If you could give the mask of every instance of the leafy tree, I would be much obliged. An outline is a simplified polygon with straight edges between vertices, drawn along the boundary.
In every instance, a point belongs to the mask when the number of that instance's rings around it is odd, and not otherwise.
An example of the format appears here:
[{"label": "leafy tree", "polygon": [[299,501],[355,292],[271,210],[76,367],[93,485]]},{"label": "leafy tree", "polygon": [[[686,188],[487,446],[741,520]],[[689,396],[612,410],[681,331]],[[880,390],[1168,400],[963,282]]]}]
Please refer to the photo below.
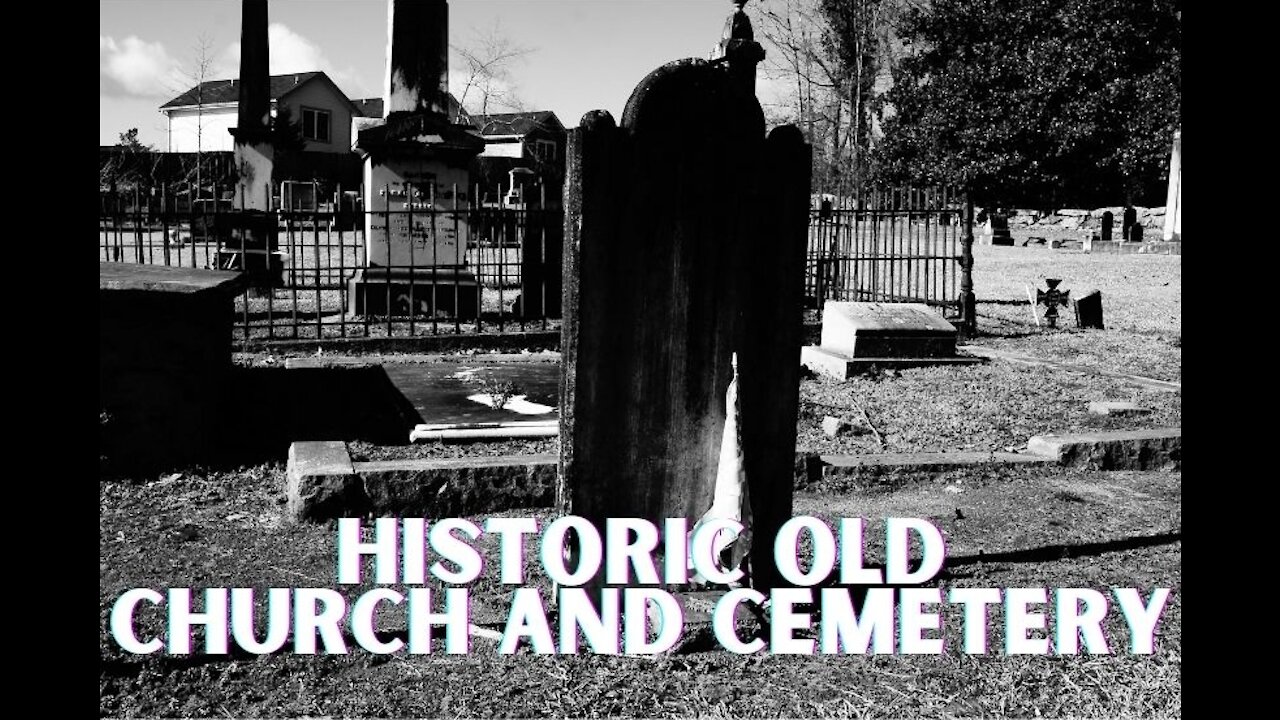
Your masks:
[{"label": "leafy tree", "polygon": [[937,0],[906,12],[899,30],[915,51],[896,68],[893,87],[883,99],[886,106],[885,136],[874,156],[879,177],[896,181],[964,183],[974,189],[981,204],[1047,203],[1100,204],[1159,197],[1173,132],[1179,126],[1181,97],[1179,0],[1141,0],[1127,4],[1104,0]]}]

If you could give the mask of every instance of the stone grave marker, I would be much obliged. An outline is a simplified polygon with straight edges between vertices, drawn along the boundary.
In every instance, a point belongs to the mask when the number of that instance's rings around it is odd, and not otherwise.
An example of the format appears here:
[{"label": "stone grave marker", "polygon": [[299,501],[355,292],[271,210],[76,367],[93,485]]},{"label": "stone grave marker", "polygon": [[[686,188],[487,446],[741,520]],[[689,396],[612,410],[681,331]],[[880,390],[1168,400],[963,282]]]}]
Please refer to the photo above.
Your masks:
[{"label": "stone grave marker", "polygon": [[[590,111],[569,135],[566,193],[563,355],[560,399],[561,441],[557,502],[560,512],[585,517],[602,530],[608,517],[642,517],[661,527],[666,518],[686,518],[690,529],[716,506],[721,461],[739,462],[749,503],[742,509],[752,539],[747,562],[750,584],[766,594],[778,581],[772,550],[776,530],[790,517],[799,387],[803,266],[807,240],[811,151],[797,127],[781,126],[768,133],[754,88],[756,66],[765,53],[754,40],[750,21],[740,8],[728,20],[717,60],[684,59],[657,68],[636,86],[617,124],[607,111]],[[726,437],[740,449],[739,460],[725,454]],[[739,413],[731,410],[730,387],[735,387]]]},{"label": "stone grave marker", "polygon": [[366,267],[358,270],[350,281],[349,312],[359,315],[442,314],[474,319],[479,311],[479,284],[465,261],[470,191],[469,162],[484,149],[484,141],[471,126],[455,124],[448,115],[448,0],[388,0],[389,40],[384,97],[386,117],[357,120],[355,146],[364,161]]},{"label": "stone grave marker", "polygon": [[1009,230],[1008,216],[998,207],[993,211],[988,213],[985,228],[985,237],[988,245],[1012,246],[1014,242]]},{"label": "stone grave marker", "polygon": [[1076,297],[1070,299],[1077,322],[1077,327],[1104,330],[1102,296],[1101,290],[1093,289],[1085,292]]},{"label": "stone grave marker", "polygon": [[1101,223],[1101,241],[1108,242],[1112,240],[1113,227],[1114,223],[1114,216],[1112,212],[1108,210],[1102,214]]},{"label": "stone grave marker", "polygon": [[1061,291],[1057,289],[1062,280],[1058,279],[1046,278],[1045,280],[1048,290],[1036,290],[1036,304],[1043,305],[1047,308],[1043,316],[1050,328],[1055,328],[1059,315],[1058,307],[1066,305],[1069,301],[1069,290]]},{"label": "stone grave marker", "polygon": [[1126,206],[1123,211],[1122,219],[1121,240],[1128,241],[1131,236],[1131,228],[1137,225],[1137,210],[1132,206]]},{"label": "stone grave marker", "polygon": [[802,364],[817,372],[843,380],[857,370],[872,365],[919,365],[941,363],[972,362],[976,359],[956,354],[958,329],[936,311],[921,303],[893,303],[847,302],[828,300],[824,307],[820,345],[803,347],[801,355]]}]

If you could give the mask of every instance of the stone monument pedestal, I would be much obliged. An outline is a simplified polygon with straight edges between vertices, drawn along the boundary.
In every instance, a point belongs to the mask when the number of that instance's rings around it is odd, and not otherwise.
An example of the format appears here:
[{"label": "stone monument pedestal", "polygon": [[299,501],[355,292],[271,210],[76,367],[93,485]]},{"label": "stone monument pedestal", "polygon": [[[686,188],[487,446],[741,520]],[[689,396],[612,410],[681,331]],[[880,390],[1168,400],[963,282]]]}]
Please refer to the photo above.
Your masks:
[{"label": "stone monument pedestal", "polygon": [[479,317],[481,289],[474,274],[468,269],[459,267],[394,268],[373,266],[357,270],[348,283],[348,312],[354,315],[401,316],[417,315],[438,316],[474,321]]}]

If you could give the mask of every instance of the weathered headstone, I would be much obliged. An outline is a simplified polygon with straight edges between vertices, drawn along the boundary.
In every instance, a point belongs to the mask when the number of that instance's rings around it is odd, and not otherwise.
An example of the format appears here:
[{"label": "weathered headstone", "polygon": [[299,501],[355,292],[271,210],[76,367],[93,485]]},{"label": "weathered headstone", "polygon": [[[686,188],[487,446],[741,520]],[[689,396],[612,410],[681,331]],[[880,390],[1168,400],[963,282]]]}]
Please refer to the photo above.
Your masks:
[{"label": "weathered headstone", "polygon": [[1129,235],[1126,239],[1130,242],[1142,242],[1144,229],[1141,223],[1136,223],[1130,227]]},{"label": "weathered headstone", "polygon": [[1128,241],[1130,238],[1131,230],[1137,223],[1137,211],[1133,206],[1128,205],[1123,209],[1121,237],[1122,241]]},{"label": "weathered headstone", "polygon": [[1101,241],[1108,242],[1112,240],[1113,227],[1114,223],[1114,214],[1110,211],[1105,211],[1102,216],[1101,221]]},{"label": "weathered headstone", "polygon": [[1008,223],[1008,218],[1001,208],[997,208],[987,214],[987,220],[985,228],[985,236],[989,245],[1012,246],[1014,242],[1010,233]]},{"label": "weathered headstone", "polygon": [[1101,291],[1094,289],[1085,292],[1077,297],[1070,298],[1076,318],[1077,327],[1104,330],[1102,299]]},{"label": "weathered headstone", "polygon": [[763,112],[754,92],[755,67],[764,54],[740,8],[728,21],[719,60],[684,59],[659,68],[638,83],[618,124],[604,111],[588,112],[569,136],[566,199],[561,451],[557,501],[560,511],[585,517],[602,529],[608,517],[643,517],[661,526],[664,518],[687,518],[690,529],[713,506],[728,412],[728,393],[736,353],[741,461],[749,491],[751,584],[765,592],[777,584],[772,548],[777,529],[790,517],[799,385],[802,285],[809,207],[810,149],[795,126],[777,127],[766,136]]},{"label": "weathered headstone", "polygon": [[350,282],[349,309],[351,313],[381,315],[444,314],[473,319],[478,314],[480,290],[475,275],[465,264],[470,179],[468,164],[484,147],[484,141],[471,126],[455,124],[448,115],[448,0],[388,0],[389,41],[384,103],[387,117],[357,120],[355,147],[364,160],[366,268],[359,269]]}]

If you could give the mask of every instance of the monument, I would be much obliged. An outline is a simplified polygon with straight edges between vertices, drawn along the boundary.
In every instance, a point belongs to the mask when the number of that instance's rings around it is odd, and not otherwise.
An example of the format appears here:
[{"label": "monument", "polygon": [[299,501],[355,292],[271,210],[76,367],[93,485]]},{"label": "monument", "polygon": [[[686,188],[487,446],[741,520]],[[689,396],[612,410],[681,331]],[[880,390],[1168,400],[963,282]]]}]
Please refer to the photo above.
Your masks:
[{"label": "monument", "polygon": [[[779,582],[772,550],[778,529],[791,515],[799,386],[803,270],[807,239],[811,151],[796,126],[781,126],[768,133],[755,89],[755,70],[764,54],[738,1],[719,45],[719,58],[677,60],[654,70],[635,87],[617,124],[607,111],[589,111],[569,134],[566,192],[561,392],[561,443],[557,503],[560,512],[586,518],[603,531],[607,517],[640,517],[662,527],[666,518],[684,518],[690,531],[707,516],[741,514],[752,541],[732,544],[729,553],[747,551],[748,583],[765,594]],[[665,554],[670,539],[683,549],[684,539],[662,537],[659,552]],[[745,568],[724,555],[725,567]]]},{"label": "monument", "polygon": [[278,251],[278,224],[272,203],[272,183],[274,163],[274,148],[272,143],[267,0],[242,0],[241,46],[237,126],[229,129],[234,139],[233,149],[237,180],[232,199],[233,212],[215,215],[216,235],[221,241],[218,257],[218,267],[229,270],[243,270],[257,289],[276,287],[282,284],[283,254]]},{"label": "monument", "polygon": [[880,367],[971,363],[981,359],[957,354],[958,329],[925,303],[910,303],[846,302],[829,300],[824,305],[820,346],[804,346],[801,355],[802,364],[815,372],[842,380],[873,365]]},{"label": "monument", "polygon": [[444,315],[468,318],[478,317],[480,288],[465,262],[470,194],[469,163],[484,149],[484,140],[472,126],[455,124],[448,114],[448,0],[388,0],[388,41],[384,99],[385,117],[356,120],[354,148],[364,160],[365,253],[366,267],[358,270],[349,283],[349,312],[359,315]]}]

